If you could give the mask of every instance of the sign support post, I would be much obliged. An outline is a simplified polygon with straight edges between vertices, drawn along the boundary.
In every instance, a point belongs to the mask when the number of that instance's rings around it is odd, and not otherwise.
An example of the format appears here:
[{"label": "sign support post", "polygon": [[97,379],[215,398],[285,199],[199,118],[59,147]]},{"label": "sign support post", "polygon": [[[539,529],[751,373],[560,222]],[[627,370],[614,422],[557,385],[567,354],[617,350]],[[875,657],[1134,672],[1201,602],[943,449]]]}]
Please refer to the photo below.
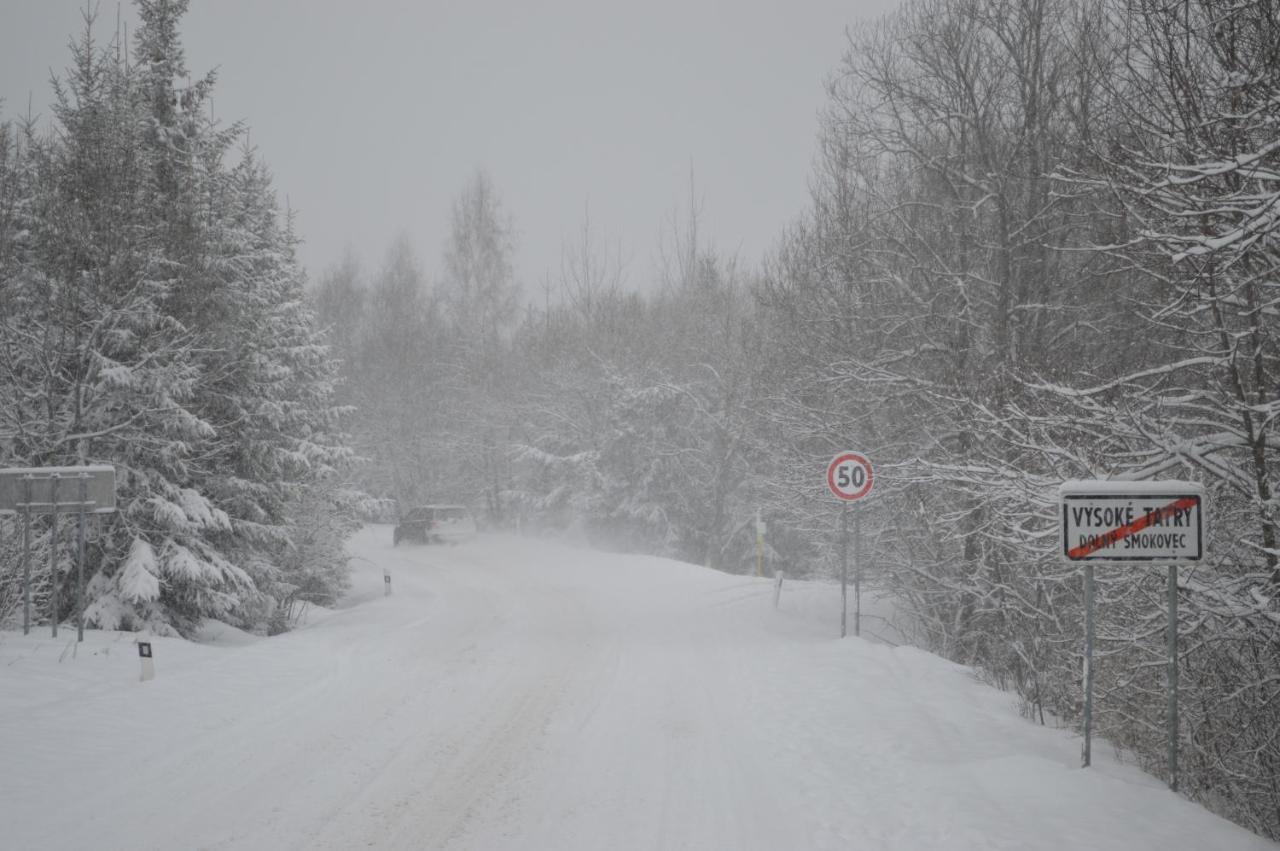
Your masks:
[{"label": "sign support post", "polygon": [[756,535],[756,577],[762,577],[762,567],[764,546],[765,526],[761,518],[760,508],[757,508],[755,521]]},{"label": "sign support post", "polygon": [[1083,568],[1084,578],[1085,640],[1083,663],[1083,687],[1084,691],[1082,767],[1089,767],[1091,763],[1092,706],[1093,692],[1093,650],[1095,630],[1094,615],[1095,602],[1094,571],[1092,563],[1086,561]]},{"label": "sign support post", "polygon": [[1167,563],[1167,724],[1169,789],[1178,790],[1179,721],[1178,712],[1178,562],[1199,562],[1203,556],[1203,487],[1195,482],[1169,481],[1074,481],[1064,483],[1059,490],[1062,525],[1063,554],[1068,561],[1083,561],[1085,585],[1084,722],[1083,766],[1089,767],[1091,760],[1094,622],[1095,611],[1093,561],[1158,562]]},{"label": "sign support post", "polygon": [[841,598],[842,602],[841,619],[841,638],[846,637],[847,631],[848,540],[848,504],[841,505],[840,524],[841,580]]},{"label": "sign support post", "polygon": [[[848,516],[850,512],[849,503],[865,498],[871,492],[874,482],[873,469],[868,459],[861,454],[846,451],[836,455],[829,464],[826,473],[826,482],[831,493],[842,502],[840,521],[840,557],[842,609],[841,616],[841,638],[847,637],[848,536]],[[860,593],[862,566],[860,547],[861,530],[860,513],[855,516],[854,531],[855,564],[854,581],[855,613],[854,627],[855,635],[860,635]]]},{"label": "sign support post", "polygon": [[85,533],[88,474],[83,472],[79,476],[79,498],[77,545],[77,642],[83,642],[84,636],[84,622],[85,608],[84,585]]},{"label": "sign support post", "polygon": [[861,602],[860,593],[862,569],[861,524],[861,511],[854,513],[854,596],[855,602],[854,625],[854,635],[860,638],[860,606]]},{"label": "sign support post", "polygon": [[51,475],[51,516],[49,558],[51,582],[51,615],[52,637],[57,638],[58,625],[59,595],[58,596],[59,579],[57,572],[57,563],[58,495],[60,476],[57,472]]},{"label": "sign support post", "polygon": [[[82,642],[85,616],[84,575],[86,514],[114,513],[116,504],[114,467],[107,465],[83,465],[64,467],[0,468],[0,514],[23,514],[23,635],[31,631],[31,577],[30,554],[31,518],[34,513],[50,515],[49,550],[51,623],[52,637],[57,637],[60,608],[59,592],[61,581],[58,571],[58,516],[60,512],[78,512],[77,567],[77,639]],[[79,481],[78,495],[60,497],[60,483],[64,479]],[[81,459],[86,454],[82,444]]]},{"label": "sign support post", "polygon": [[23,566],[24,612],[23,630],[25,635],[30,633],[30,536],[32,488],[30,475],[23,478],[24,501],[23,548],[22,562]]},{"label": "sign support post", "polygon": [[1168,695],[1167,710],[1169,786],[1172,791],[1176,792],[1178,788],[1178,746],[1179,728],[1178,705],[1178,616],[1177,564],[1173,563],[1168,566],[1168,637]]}]

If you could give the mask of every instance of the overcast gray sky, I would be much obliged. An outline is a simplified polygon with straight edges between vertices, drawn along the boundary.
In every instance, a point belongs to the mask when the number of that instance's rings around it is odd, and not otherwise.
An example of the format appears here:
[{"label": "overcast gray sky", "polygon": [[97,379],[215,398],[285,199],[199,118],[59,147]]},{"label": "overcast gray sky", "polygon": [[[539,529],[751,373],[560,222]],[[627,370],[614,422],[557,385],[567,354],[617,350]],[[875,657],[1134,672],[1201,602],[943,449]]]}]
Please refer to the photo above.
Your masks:
[{"label": "overcast gray sky", "polygon": [[[214,110],[222,120],[244,119],[276,178],[276,189],[299,214],[303,259],[314,276],[351,246],[367,268],[377,267],[394,235],[407,233],[429,275],[437,275],[452,201],[477,167],[489,172],[518,230],[517,275],[528,291],[538,291],[545,274],[558,278],[561,244],[579,230],[589,201],[592,224],[621,245],[631,287],[644,288],[652,276],[662,222],[688,206],[690,170],[702,201],[702,230],[717,249],[753,265],[804,205],[824,80],[840,59],[846,25],[887,12],[893,0],[792,0],[788,2],[677,0],[510,2],[418,2],[391,0],[333,3],[316,0],[193,0],[183,31],[192,75],[219,68]],[[0,0],[0,90],[6,118],[25,113],[29,94],[36,112],[48,115],[49,74],[68,65],[67,40],[80,26],[81,0]],[[100,3],[100,26],[104,39],[114,31],[117,3]]]}]

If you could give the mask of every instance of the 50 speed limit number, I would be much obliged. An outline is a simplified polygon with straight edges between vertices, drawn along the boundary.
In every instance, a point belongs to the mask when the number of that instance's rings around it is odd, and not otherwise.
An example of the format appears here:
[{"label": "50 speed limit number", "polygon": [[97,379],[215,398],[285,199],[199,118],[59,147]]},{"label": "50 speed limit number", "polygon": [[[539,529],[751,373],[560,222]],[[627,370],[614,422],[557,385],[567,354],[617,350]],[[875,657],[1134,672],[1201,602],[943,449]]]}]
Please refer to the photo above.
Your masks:
[{"label": "50 speed limit number", "polygon": [[834,457],[827,468],[827,483],[830,490],[838,499],[849,502],[864,498],[871,492],[874,481],[874,475],[871,463],[863,455],[853,452],[842,452]]}]

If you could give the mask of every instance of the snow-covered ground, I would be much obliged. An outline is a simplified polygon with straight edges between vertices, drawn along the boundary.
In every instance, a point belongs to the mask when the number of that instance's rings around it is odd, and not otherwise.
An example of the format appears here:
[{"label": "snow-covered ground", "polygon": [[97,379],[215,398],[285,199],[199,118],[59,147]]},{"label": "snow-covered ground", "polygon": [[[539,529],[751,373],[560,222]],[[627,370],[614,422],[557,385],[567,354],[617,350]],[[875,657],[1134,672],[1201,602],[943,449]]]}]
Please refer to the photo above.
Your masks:
[{"label": "snow-covered ground", "polygon": [[[482,537],[457,548],[392,548],[390,528],[373,526],[350,543],[357,570],[352,594],[337,612],[313,612],[307,626],[268,640],[212,628],[202,644],[154,638],[156,679],[141,683],[133,634],[90,632],[77,648],[73,635],[0,633],[0,847],[7,849],[281,849],[285,848],[660,849],[1266,849],[1277,847],[1168,792],[1160,781],[1113,761],[1099,742],[1092,770],[1078,769],[1079,740],[1067,732],[1039,727],[1018,717],[1011,697],[976,682],[969,671],[918,650],[839,637],[839,589],[823,584],[786,583],[779,612],[773,609],[772,583],[653,558],[606,555],[526,539]],[[383,595],[383,568],[391,571],[394,594]]]}]

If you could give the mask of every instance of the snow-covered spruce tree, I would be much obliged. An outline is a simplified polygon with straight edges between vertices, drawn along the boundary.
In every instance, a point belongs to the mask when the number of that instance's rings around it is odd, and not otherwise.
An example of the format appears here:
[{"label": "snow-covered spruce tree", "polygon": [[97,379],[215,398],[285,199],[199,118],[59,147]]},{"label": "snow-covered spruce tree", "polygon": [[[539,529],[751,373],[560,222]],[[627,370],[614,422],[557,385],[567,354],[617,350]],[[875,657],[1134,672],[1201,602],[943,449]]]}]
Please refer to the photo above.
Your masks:
[{"label": "snow-covered spruce tree", "polygon": [[[11,466],[17,463],[14,447],[18,401],[25,389],[26,346],[19,347],[23,306],[30,294],[26,283],[32,275],[31,228],[35,187],[31,127],[17,128],[6,121],[0,125],[0,466]],[[20,609],[22,598],[21,577],[17,569],[20,543],[16,518],[4,517],[0,519],[0,625]],[[43,588],[36,588],[37,606],[43,603]]]},{"label": "snow-covered spruce tree", "polygon": [[[186,447],[204,440],[208,429],[187,407],[197,372],[188,359],[192,338],[162,310],[167,285],[151,276],[163,250],[148,227],[146,157],[137,129],[144,119],[142,106],[116,49],[101,50],[93,41],[91,17],[72,51],[73,65],[64,81],[55,83],[57,134],[31,145],[33,191],[26,240],[29,262],[18,281],[12,323],[6,325],[12,379],[19,390],[15,406],[9,409],[15,460],[29,465],[72,464],[80,458],[117,464],[123,512],[91,546],[92,566],[121,563],[129,553],[146,554],[132,545],[141,529],[154,529],[156,508],[181,487]],[[115,624],[127,609],[135,621],[149,620],[164,628],[171,619],[155,604],[156,576],[139,568],[144,558],[114,571],[114,581],[95,579],[91,592],[109,598],[93,614]]]},{"label": "snow-covered spruce tree", "polygon": [[[341,411],[333,402],[337,370],[303,297],[302,272],[296,262],[292,222],[277,211],[268,171],[249,149],[235,168],[221,176],[211,209],[218,211],[208,226],[211,236],[208,269],[217,289],[224,293],[217,306],[217,320],[202,322],[207,378],[197,398],[201,413],[226,440],[219,441],[202,463],[206,472],[203,490],[227,517],[229,527],[214,531],[213,538],[251,574],[268,610],[287,601],[331,602],[346,585],[335,565],[346,565],[339,541],[350,525],[342,520],[342,501],[335,489],[349,456],[339,431]],[[310,549],[306,560],[298,560],[294,531],[303,530]],[[314,529],[320,521],[333,525],[333,536],[318,538]]]},{"label": "snow-covered spruce tree", "polygon": [[[251,182],[264,210],[262,180],[237,180],[220,163],[237,130],[218,131],[201,108],[213,79],[186,87],[177,24],[186,3],[141,3],[136,64],[127,68],[117,45],[101,51],[93,42],[91,17],[65,82],[55,83],[57,134],[31,142],[19,272],[5,285],[6,320],[0,329],[14,405],[5,409],[13,462],[34,465],[98,462],[116,465],[119,507],[90,546],[89,621],[103,627],[148,625],[159,630],[188,631],[204,617],[225,617],[251,627],[269,606],[246,567],[262,556],[261,540],[234,526],[240,506],[215,485],[219,477],[241,476],[278,505],[293,500],[300,477],[281,487],[272,468],[226,470],[238,454],[255,457],[295,451],[299,441],[342,454],[330,444],[329,366],[317,341],[293,330],[306,325],[288,229],[266,231],[267,241],[250,245],[258,254],[239,258],[247,243],[226,237],[236,229],[235,189]],[[258,379],[296,366],[291,378],[268,385],[271,392],[287,386],[279,407],[246,405],[259,419],[213,418],[224,413],[231,374]],[[252,329],[270,335],[271,356],[253,362],[259,372],[240,372],[228,343]],[[285,533],[269,536],[276,549],[290,545]],[[283,528],[290,519],[279,510],[272,522]],[[317,431],[288,431],[304,421]],[[277,431],[262,428],[262,420],[273,418]],[[239,388],[250,399],[263,390]],[[279,273],[261,272],[272,263]]]},{"label": "snow-covered spruce tree", "polygon": [[164,310],[196,341],[190,359],[200,378],[192,386],[191,409],[209,431],[182,471],[185,479],[162,500],[153,500],[165,536],[155,554],[164,580],[162,591],[189,622],[205,616],[224,617],[255,629],[300,583],[281,573],[281,559],[291,550],[289,506],[320,505],[302,500],[301,488],[330,489],[333,469],[344,457],[331,398],[334,369],[303,300],[291,223],[279,220],[266,170],[248,151],[231,171],[222,161],[240,134],[239,126],[219,130],[207,116],[213,75],[185,85],[186,67],[177,30],[186,2],[141,2],[136,51],[139,98],[148,110],[140,138],[149,156],[144,194],[163,256],[151,272],[165,281]]}]

